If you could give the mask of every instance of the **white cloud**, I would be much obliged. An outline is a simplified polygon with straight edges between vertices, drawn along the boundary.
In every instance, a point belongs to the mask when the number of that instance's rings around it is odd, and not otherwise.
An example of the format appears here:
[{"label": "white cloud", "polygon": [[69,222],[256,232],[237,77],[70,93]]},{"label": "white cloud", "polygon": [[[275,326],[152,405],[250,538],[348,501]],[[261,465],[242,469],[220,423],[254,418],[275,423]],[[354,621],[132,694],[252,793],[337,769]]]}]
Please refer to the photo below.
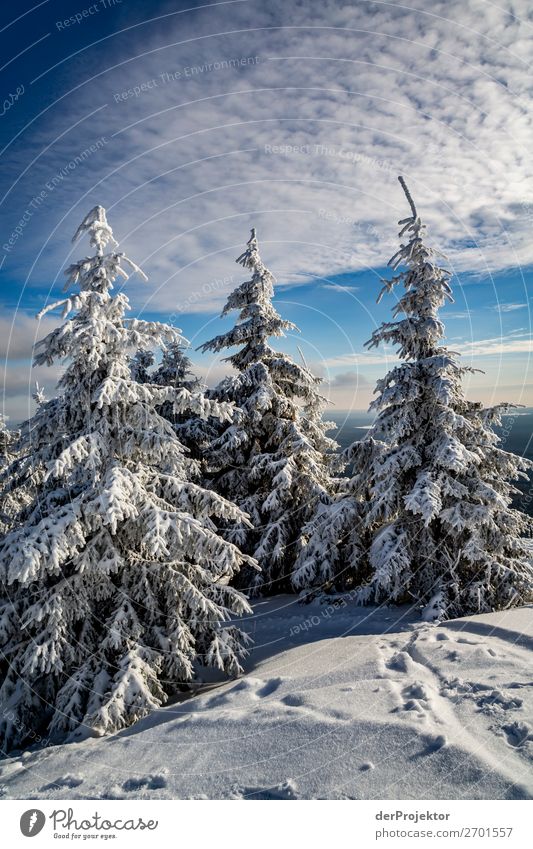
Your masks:
[{"label": "white cloud", "polygon": [[60,324],[60,319],[51,315],[39,321],[19,310],[12,319],[0,317],[0,384],[3,399],[1,412],[7,413],[11,421],[19,422],[32,414],[35,406],[32,396],[37,382],[44,389],[46,397],[53,397],[57,382],[62,372],[62,363],[57,363],[52,366],[32,367],[32,353],[35,343]]},{"label": "white cloud", "polygon": [[463,311],[450,311],[446,310],[443,316],[446,321],[450,319],[465,320],[472,320],[473,316],[472,311],[465,310]]},{"label": "white cloud", "polygon": [[336,356],[325,358],[324,365],[330,368],[336,368],[344,366],[355,365],[367,366],[372,365],[381,365],[385,368],[392,367],[398,360],[394,349],[389,347],[383,347],[378,350],[354,352],[347,353]]},{"label": "white cloud", "polygon": [[492,308],[497,312],[504,313],[515,312],[515,311],[528,308],[529,304],[527,303],[499,303]]},{"label": "white cloud", "polygon": [[361,372],[354,370],[349,370],[337,374],[333,376],[329,375],[325,378],[320,391],[328,400],[335,410],[360,410],[368,407],[372,397],[374,385]]},{"label": "white cloud", "polygon": [[[44,289],[58,289],[69,258],[85,253],[86,245],[71,247],[70,237],[88,208],[98,202],[106,206],[121,247],[143,266],[151,279],[147,286],[133,278],[125,284],[136,313],[156,310],[179,325],[182,312],[215,313],[244,272],[234,264],[252,226],[257,226],[263,256],[282,288],[338,274],[382,267],[397,247],[397,221],[408,212],[395,175],[404,173],[428,228],[429,241],[449,254],[452,270],[488,274],[533,263],[533,173],[529,165],[533,118],[531,95],[531,9],[527,0],[491,4],[477,0],[411,0],[410,4],[325,2],[295,4],[253,1],[216,5],[171,16],[86,50],[38,82],[63,96],[66,79],[73,89],[44,114],[3,157],[4,171],[12,181],[0,214],[4,245],[34,197],[45,191],[45,202],[32,216],[6,257],[2,271]],[[23,317],[11,337],[9,318],[0,325],[0,343],[11,358],[26,358],[35,336],[35,320]],[[397,360],[393,351],[367,351],[331,356],[324,364],[328,368],[389,367]],[[524,337],[463,343],[464,352],[474,355],[530,352],[532,344]],[[50,180],[92,143],[104,137],[105,143],[50,189]],[[501,313],[523,309],[518,302],[499,306]],[[132,88],[152,79],[157,83],[136,94]],[[447,316],[468,319],[468,311],[457,311]]]},{"label": "white cloud", "polygon": [[[136,304],[171,314],[194,297],[196,310],[214,309],[224,298],[212,281],[229,276],[251,226],[257,224],[265,258],[281,283],[301,281],[303,275],[323,275],[384,265],[396,245],[396,222],[407,210],[395,174],[405,174],[428,226],[431,241],[448,251],[454,270],[492,271],[532,263],[533,174],[528,166],[533,120],[530,97],[529,6],[525,0],[497,7],[480,1],[438,0],[430,6],[419,0],[410,8],[388,4],[350,3],[293,4],[252,1],[178,14],[107,43],[107,53],[93,69],[90,50],[60,67],[82,85],[47,114],[40,126],[4,163],[8,172],[17,176],[35,155],[36,160],[13,193],[28,200],[90,142],[105,136],[106,143],[47,195],[46,211],[34,216],[5,262],[28,272],[26,260],[40,253],[33,276],[43,280],[58,273],[72,251],[68,239],[85,210],[96,201],[105,204],[125,250],[144,265],[151,278],[150,289],[130,282]],[[20,199],[3,213],[3,233],[11,233],[21,213]],[[120,100],[119,95],[151,79],[158,84]]]},{"label": "white cloud", "polygon": [[[479,356],[529,353],[533,352],[533,341],[531,334],[520,331],[512,331],[504,337],[500,336],[479,340],[450,340],[448,347],[461,355],[475,357]],[[363,352],[352,352],[325,359],[323,364],[331,369],[354,364],[362,366],[377,365],[383,366],[384,370],[393,367],[398,360],[393,349],[389,347],[381,351]],[[346,374],[357,374],[357,372],[347,372]],[[342,375],[337,376],[342,380]]]},{"label": "white cloud", "polygon": [[348,285],[343,285],[335,283],[324,283],[326,284],[321,284],[320,288],[328,290],[332,290],[338,292],[356,292],[360,290],[360,287]]},{"label": "white cloud", "polygon": [[352,370],[350,371],[342,372],[330,378],[326,381],[331,389],[342,388],[346,387],[355,388],[359,386],[368,385],[368,380],[363,375],[356,371]]},{"label": "white cloud", "polygon": [[518,338],[511,333],[506,337],[496,337],[483,340],[477,340],[463,343],[458,349],[460,353],[474,357],[488,355],[497,355],[501,356],[510,354],[529,353],[533,353],[533,340],[530,334]]},{"label": "white cloud", "polygon": [[44,391],[46,399],[55,396],[57,382],[62,372],[62,365],[57,365],[32,368],[31,361],[26,362],[10,362],[7,367],[0,365],[0,382],[3,392],[3,403],[0,412],[5,412],[12,423],[19,423],[32,415],[35,408],[33,397],[37,382]]},{"label": "white cloud", "polygon": [[19,312],[12,317],[0,317],[0,360],[17,360],[31,358],[33,347],[36,342],[60,324],[61,320],[50,316],[46,316],[38,322],[35,317]]}]

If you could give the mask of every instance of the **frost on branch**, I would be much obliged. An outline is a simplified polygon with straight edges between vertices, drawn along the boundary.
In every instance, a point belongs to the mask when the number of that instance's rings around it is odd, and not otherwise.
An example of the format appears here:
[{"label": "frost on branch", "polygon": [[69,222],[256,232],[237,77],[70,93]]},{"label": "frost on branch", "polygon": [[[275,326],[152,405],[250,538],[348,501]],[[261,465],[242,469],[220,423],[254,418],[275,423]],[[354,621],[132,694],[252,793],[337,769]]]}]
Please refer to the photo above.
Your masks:
[{"label": "frost on branch", "polygon": [[248,525],[242,510],[199,484],[197,464],[190,460],[172,425],[158,411],[166,403],[180,416],[189,408],[200,417],[232,418],[232,407],[188,390],[134,381],[130,372],[129,351],[182,343],[178,332],[167,325],[127,319],[128,301],[124,294],[111,295],[114,282],[126,266],[137,268],[119,252],[104,253],[105,246],[115,243],[103,209],[96,206],[78,229],[76,237],[87,234],[96,254],[71,265],[67,272],[69,284],[79,288],[60,303],[66,321],[36,346],[35,363],[67,362],[55,399],[41,402],[33,418],[22,427],[20,457],[9,467],[21,508],[18,523],[0,544],[2,669],[0,730],[3,748],[22,745],[31,731],[54,737],[87,733],[104,734],[125,727],[158,706],[194,675],[198,664],[214,665],[232,675],[240,673],[239,659],[245,650],[246,636],[226,620],[250,611],[245,598],[228,584],[242,565],[253,563],[216,531],[215,521]]},{"label": "frost on branch", "polygon": [[333,473],[335,462],[332,452],[337,444],[325,435],[330,426],[322,421],[323,400],[318,392],[319,381],[307,367],[272,349],[268,338],[283,336],[287,330],[297,330],[293,324],[281,318],[273,305],[274,279],[260,257],[256,233],[253,229],[246,248],[236,261],[250,271],[251,276],[230,295],[223,311],[224,316],[236,309],[240,315],[232,330],[204,344],[202,350],[215,352],[237,347],[237,351],[226,358],[237,373],[225,379],[210,394],[211,398],[232,400],[238,408],[231,423],[221,431],[208,449],[209,480],[216,491],[231,499],[249,515],[253,528],[242,527],[226,530],[226,536],[259,561],[262,571],[258,573],[247,570],[241,576],[254,592],[278,592],[290,586],[299,552],[304,542],[303,528],[321,504],[329,501],[334,487]]}]

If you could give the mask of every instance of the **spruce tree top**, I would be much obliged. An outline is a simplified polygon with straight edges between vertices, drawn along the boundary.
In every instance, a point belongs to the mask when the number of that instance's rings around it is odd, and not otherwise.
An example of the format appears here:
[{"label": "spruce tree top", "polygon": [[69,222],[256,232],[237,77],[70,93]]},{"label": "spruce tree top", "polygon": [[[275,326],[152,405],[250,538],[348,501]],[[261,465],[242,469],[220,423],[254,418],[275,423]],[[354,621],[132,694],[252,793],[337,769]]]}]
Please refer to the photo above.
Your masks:
[{"label": "spruce tree top", "polygon": [[447,269],[439,267],[435,261],[440,254],[424,244],[425,228],[418,215],[412,198],[403,178],[398,177],[411,208],[412,216],[399,221],[401,238],[408,233],[409,241],[401,247],[388,263],[395,271],[401,264],[407,267],[390,280],[385,281],[378,298],[378,304],[385,293],[391,292],[396,285],[403,284],[405,291],[393,311],[394,318],[404,313],[405,318],[398,322],[384,324],[372,334],[367,347],[377,347],[380,342],[391,341],[401,346],[398,353],[402,359],[415,360],[437,354],[438,344],[444,335],[444,327],[438,316],[438,311],[446,301],[453,302],[449,279],[451,274]]},{"label": "spruce tree top", "polygon": [[189,357],[185,353],[185,346],[182,341],[174,343],[170,343],[164,348],[160,365],[153,375],[153,382],[161,385],[174,387],[175,389],[185,388],[191,391],[196,391],[201,389],[201,384],[200,380],[194,373],[192,369],[192,363]]},{"label": "spruce tree top", "polygon": [[268,344],[268,338],[272,336],[283,336],[285,330],[297,329],[293,323],[282,319],[272,304],[274,277],[264,264],[259,254],[258,244],[255,227],[253,228],[245,251],[235,261],[252,272],[251,279],[243,283],[231,293],[221,315],[225,316],[233,310],[240,310],[239,321],[229,332],[218,336],[201,346],[201,350],[217,352],[224,348],[244,345],[240,351],[226,359],[239,371],[243,371],[250,363],[259,362],[266,357],[281,357]]}]

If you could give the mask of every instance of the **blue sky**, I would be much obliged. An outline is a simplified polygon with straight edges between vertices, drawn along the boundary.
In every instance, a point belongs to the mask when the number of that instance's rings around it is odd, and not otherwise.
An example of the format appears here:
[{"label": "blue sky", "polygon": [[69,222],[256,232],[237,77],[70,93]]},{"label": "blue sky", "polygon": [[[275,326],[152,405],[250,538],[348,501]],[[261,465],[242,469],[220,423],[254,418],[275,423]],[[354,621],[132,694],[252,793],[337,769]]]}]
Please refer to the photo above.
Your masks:
[{"label": "blue sky", "polygon": [[[366,351],[364,344],[377,324],[389,318],[394,296],[375,302],[387,261],[397,248],[397,221],[408,213],[396,176],[404,173],[428,229],[428,241],[447,254],[456,301],[443,312],[450,346],[478,370],[467,382],[468,395],[488,403],[504,400],[532,405],[530,300],[533,258],[532,67],[533,10],[527,0],[515,2],[370,2],[229,0],[223,3],[48,0],[5,6],[0,23],[2,79],[0,222],[1,304],[0,349],[5,411],[14,422],[31,412],[31,387],[37,378],[50,395],[61,368],[31,370],[31,344],[60,321],[51,314],[39,325],[33,314],[61,292],[64,267],[87,246],[72,247],[70,239],[83,215],[96,203],[104,205],[121,246],[149,275],[148,285],[133,278],[125,285],[135,314],[173,321],[196,346],[228,326],[217,317],[229,291],[244,278],[235,260],[254,225],[258,230],[263,258],[277,279],[276,301],[279,311],[302,330],[278,344],[298,357],[300,347],[308,363],[325,378],[325,390],[338,410],[367,408],[376,379],[394,362],[394,350]],[[217,381],[228,369],[220,360],[194,353],[195,366],[209,384]]]}]

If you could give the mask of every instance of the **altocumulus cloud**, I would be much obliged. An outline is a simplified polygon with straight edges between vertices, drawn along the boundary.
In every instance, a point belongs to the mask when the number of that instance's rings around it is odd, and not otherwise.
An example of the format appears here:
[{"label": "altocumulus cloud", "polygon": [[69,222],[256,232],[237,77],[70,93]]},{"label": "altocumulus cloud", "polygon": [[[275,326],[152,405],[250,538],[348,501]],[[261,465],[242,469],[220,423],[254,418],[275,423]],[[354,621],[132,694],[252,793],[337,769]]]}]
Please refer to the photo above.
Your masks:
[{"label": "altocumulus cloud", "polygon": [[[10,148],[6,165],[15,179],[34,157],[35,161],[16,186],[30,197],[58,168],[99,137],[107,142],[86,164],[72,171],[44,212],[35,216],[12,260],[22,271],[29,246],[31,258],[42,249],[32,276],[55,274],[70,254],[67,238],[81,214],[95,201],[107,206],[124,247],[147,266],[154,286],[135,293],[151,309],[170,312],[176,302],[227,271],[253,220],[268,245],[269,262],[281,280],[298,283],[304,273],[318,275],[382,265],[390,253],[384,242],[394,236],[395,220],[406,212],[394,183],[397,172],[406,173],[414,193],[421,199],[433,239],[447,250],[456,269],[495,271],[532,262],[533,173],[525,168],[531,135],[530,70],[531,7],[527,0],[496,5],[480,1],[415,2],[408,8],[382,2],[290,4],[249,0],[170,15],[174,5],[154,7],[153,18],[166,13],[170,16],[106,40],[92,66],[93,46],[44,75],[38,84],[69,75],[62,98],[26,137],[25,148]],[[16,216],[8,200],[3,212],[6,232]],[[115,95],[136,87],[140,94],[117,101]]]},{"label": "altocumulus cloud", "polygon": [[[408,7],[387,2],[301,2],[238,0],[185,11],[174,2],[150,4],[149,23],[123,9],[118,33],[60,54],[37,72],[32,92],[46,92],[47,109],[2,156],[6,181],[0,215],[2,230],[9,235],[34,197],[45,196],[4,261],[2,271],[44,293],[56,289],[73,254],[69,238],[90,205],[104,204],[122,248],[143,266],[151,280],[147,287],[134,278],[126,286],[137,313],[157,313],[179,324],[183,312],[214,314],[226,298],[228,287],[219,283],[236,275],[234,262],[252,225],[257,227],[264,257],[283,288],[357,271],[382,268],[396,247],[396,221],[407,213],[395,175],[405,174],[430,230],[430,240],[448,253],[453,271],[490,275],[533,263],[533,174],[528,166],[533,122],[531,95],[531,42],[533,9],[527,0],[503,0],[497,5],[481,0],[413,0]],[[324,357],[325,367],[389,366],[394,352],[328,353]],[[485,339],[467,353],[529,353],[527,339],[512,340],[498,350],[498,340]],[[498,310],[512,314],[524,300],[513,292]],[[20,100],[4,118],[18,130]],[[104,138],[105,142],[88,158],[80,154]],[[50,190],[51,178],[60,173],[66,177]],[[333,289],[355,292],[357,288],[333,283]],[[204,374],[208,382],[216,372],[207,365]],[[8,390],[16,392],[15,371]],[[451,314],[468,320],[469,311]],[[20,397],[28,390],[25,376]]]}]

